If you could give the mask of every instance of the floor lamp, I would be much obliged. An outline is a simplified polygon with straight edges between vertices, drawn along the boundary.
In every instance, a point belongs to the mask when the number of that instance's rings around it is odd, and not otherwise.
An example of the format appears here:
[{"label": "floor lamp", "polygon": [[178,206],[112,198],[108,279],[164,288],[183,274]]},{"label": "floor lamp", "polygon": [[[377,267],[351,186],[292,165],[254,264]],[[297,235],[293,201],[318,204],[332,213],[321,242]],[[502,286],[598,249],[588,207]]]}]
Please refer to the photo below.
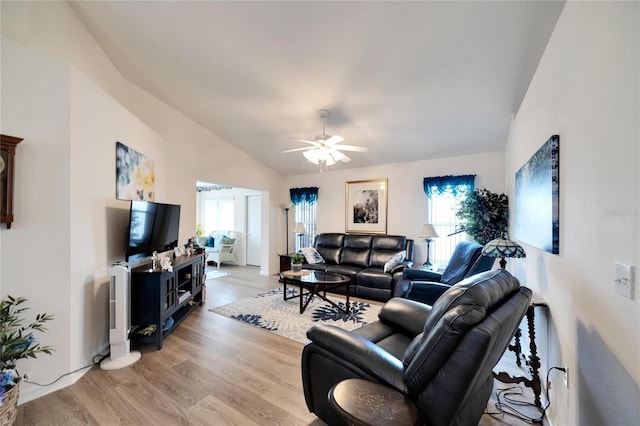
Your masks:
[{"label": "floor lamp", "polygon": [[294,205],[292,204],[281,204],[280,207],[284,209],[285,213],[286,231],[285,229],[286,249],[286,254],[289,254],[288,244],[289,240],[288,227],[288,217],[289,209]]},{"label": "floor lamp", "polygon": [[424,238],[426,241],[427,249],[426,256],[426,260],[423,266],[426,267],[431,266],[429,258],[430,249],[430,245],[432,238],[436,238],[439,236],[432,225],[427,223],[423,225],[423,226],[419,235],[419,238]]}]

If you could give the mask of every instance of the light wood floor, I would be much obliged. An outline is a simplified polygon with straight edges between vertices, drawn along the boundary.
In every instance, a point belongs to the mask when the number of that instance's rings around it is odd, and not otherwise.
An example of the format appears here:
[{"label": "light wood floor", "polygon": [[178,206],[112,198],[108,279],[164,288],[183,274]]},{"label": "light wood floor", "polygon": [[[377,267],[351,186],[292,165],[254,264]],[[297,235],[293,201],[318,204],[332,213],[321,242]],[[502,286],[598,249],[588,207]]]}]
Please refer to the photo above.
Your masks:
[{"label": "light wood floor", "polygon": [[[266,277],[258,275],[258,268],[225,266],[221,269],[229,271],[232,275],[207,281],[206,304],[195,311],[169,335],[160,351],[149,348],[143,349],[142,358],[132,366],[117,371],[104,371],[95,367],[73,385],[20,406],[15,425],[277,425],[308,425],[319,426],[325,424],[307,411],[303,396],[300,367],[302,344],[210,312],[209,308],[229,303],[278,286],[277,276]],[[480,425],[522,424],[506,418],[507,424],[485,414]]]}]

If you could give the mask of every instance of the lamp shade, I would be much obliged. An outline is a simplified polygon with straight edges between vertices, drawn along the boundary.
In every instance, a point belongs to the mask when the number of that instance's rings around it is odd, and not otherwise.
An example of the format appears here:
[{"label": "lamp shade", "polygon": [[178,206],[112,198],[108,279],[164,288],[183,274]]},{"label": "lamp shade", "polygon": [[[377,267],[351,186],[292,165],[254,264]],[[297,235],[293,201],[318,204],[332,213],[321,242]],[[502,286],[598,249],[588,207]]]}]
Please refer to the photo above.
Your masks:
[{"label": "lamp shade", "polygon": [[506,264],[505,258],[522,258],[526,257],[526,252],[519,244],[509,239],[505,236],[492,240],[483,247],[482,254],[484,256],[497,258],[501,258],[500,264],[503,270]]},{"label": "lamp shade", "polygon": [[293,233],[301,234],[306,233],[306,228],[304,224],[302,223],[296,223],[296,224],[293,231],[295,232]]},{"label": "lamp shade", "polygon": [[432,224],[426,223],[422,226],[421,232],[420,230],[419,238],[435,238],[439,237]]}]

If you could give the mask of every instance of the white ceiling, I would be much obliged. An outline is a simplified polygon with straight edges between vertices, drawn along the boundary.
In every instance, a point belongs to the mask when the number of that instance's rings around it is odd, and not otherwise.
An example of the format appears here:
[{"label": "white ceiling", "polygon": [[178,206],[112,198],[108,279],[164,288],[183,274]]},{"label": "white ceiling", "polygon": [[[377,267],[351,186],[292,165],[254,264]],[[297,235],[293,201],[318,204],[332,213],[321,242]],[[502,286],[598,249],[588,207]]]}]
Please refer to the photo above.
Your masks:
[{"label": "white ceiling", "polygon": [[519,106],[565,2],[546,1],[346,2],[323,1],[301,2],[284,1],[232,2],[197,1],[76,1],[71,5],[123,76],[285,176],[319,171],[298,152],[283,154],[283,150],[305,146],[290,137],[308,138],[323,132],[318,110],[325,107],[330,113],[326,120],[326,133],[344,136],[345,144],[367,146],[369,153],[349,153],[352,161],[331,168],[349,168],[498,150],[505,146],[511,119]]}]

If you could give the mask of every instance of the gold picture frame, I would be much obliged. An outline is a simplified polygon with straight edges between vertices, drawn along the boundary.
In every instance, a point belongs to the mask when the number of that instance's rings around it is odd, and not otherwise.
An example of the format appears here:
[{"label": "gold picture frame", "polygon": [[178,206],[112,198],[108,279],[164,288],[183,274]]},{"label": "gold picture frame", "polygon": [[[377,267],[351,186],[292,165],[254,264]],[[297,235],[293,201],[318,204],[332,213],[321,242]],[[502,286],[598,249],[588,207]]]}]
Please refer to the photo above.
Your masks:
[{"label": "gold picture frame", "polygon": [[346,182],[345,191],[345,214],[346,224],[345,228],[347,233],[364,233],[387,234],[387,210],[388,188],[388,179],[378,179],[351,181]]}]

